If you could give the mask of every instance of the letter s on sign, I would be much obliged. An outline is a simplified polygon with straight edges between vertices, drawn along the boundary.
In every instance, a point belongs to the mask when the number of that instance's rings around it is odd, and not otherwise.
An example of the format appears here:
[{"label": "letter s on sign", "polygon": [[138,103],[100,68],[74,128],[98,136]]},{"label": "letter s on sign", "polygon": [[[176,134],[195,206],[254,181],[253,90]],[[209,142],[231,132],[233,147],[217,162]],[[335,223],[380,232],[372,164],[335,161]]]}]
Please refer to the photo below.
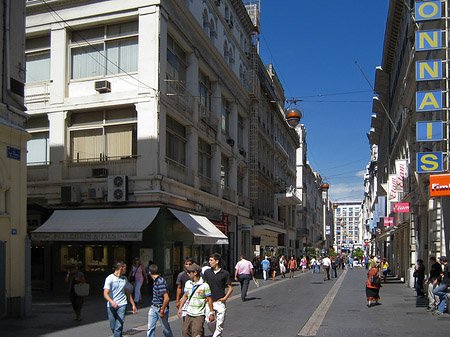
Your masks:
[{"label": "letter s on sign", "polygon": [[433,171],[437,169],[438,169],[439,165],[437,156],[433,154],[428,154],[421,157],[421,169],[425,170],[426,171]]}]

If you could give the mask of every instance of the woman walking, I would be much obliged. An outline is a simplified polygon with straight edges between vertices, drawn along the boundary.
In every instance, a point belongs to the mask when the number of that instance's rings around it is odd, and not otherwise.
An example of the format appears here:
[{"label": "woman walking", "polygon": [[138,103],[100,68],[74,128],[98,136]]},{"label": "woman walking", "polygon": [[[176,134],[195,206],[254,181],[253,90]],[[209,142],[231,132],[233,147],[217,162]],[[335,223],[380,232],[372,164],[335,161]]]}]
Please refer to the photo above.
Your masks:
[{"label": "woman walking", "polygon": [[285,277],[286,269],[286,260],[284,255],[282,255],[279,262],[280,274],[281,272],[281,277],[285,278],[286,276]]},{"label": "woman walking", "polygon": [[76,316],[75,321],[81,321],[81,311],[84,301],[84,297],[77,295],[74,288],[75,285],[81,283],[85,283],[85,278],[82,272],[78,270],[77,265],[73,264],[70,268],[66,276],[65,282],[69,284],[69,297],[74,311]]},{"label": "woman walking", "polygon": [[144,279],[145,278],[147,284],[149,283],[147,273],[143,265],[140,264],[140,259],[136,257],[134,260],[132,267],[128,276],[128,281],[134,285],[134,291],[133,289],[134,296],[134,300],[135,304],[140,303],[141,298],[141,294],[140,290]]},{"label": "woman walking", "polygon": [[379,294],[379,290],[381,286],[381,279],[380,272],[379,268],[371,268],[368,273],[368,278],[366,282],[366,295],[368,303],[367,305],[370,309],[371,306],[382,304],[380,303],[379,302],[380,297]]}]

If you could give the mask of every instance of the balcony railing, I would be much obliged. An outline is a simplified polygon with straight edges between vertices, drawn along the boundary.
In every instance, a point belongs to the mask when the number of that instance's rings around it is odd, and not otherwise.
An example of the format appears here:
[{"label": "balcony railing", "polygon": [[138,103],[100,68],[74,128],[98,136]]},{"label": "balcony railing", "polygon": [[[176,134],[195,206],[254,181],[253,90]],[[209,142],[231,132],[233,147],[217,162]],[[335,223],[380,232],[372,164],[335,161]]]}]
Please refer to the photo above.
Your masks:
[{"label": "balcony railing", "polygon": [[206,192],[216,195],[218,195],[218,183],[214,181],[208,177],[203,175],[199,173],[198,176],[200,184],[200,189]]},{"label": "balcony railing", "polygon": [[235,202],[235,191],[230,189],[229,187],[223,186],[222,188],[221,186],[222,192],[222,198],[227,200],[230,201]]},{"label": "balcony railing", "polygon": [[27,83],[25,86],[25,96],[24,98],[25,104],[30,103],[42,102],[46,102],[48,101],[50,97],[50,93],[49,88],[50,82],[48,81],[44,81],[46,82],[32,83]]},{"label": "balcony railing", "polygon": [[199,114],[201,121],[216,132],[217,132],[218,124],[218,120],[216,116],[214,116],[212,112],[205,106],[201,103],[200,102],[198,106],[199,108]]},{"label": "balcony railing", "polygon": [[93,178],[93,169],[105,169],[108,175],[117,175],[136,176],[136,166],[137,156],[125,156],[127,157],[109,158],[106,160],[100,160],[68,161],[64,162],[63,171],[63,175],[64,179],[74,179]]},{"label": "balcony railing", "polygon": [[166,161],[168,168],[168,177],[182,183],[192,186],[194,186],[194,175],[193,170],[192,170],[186,166],[170,158],[166,157]]},{"label": "balcony railing", "polygon": [[193,114],[193,102],[194,104],[193,98],[189,91],[185,88],[181,81],[176,80],[172,79],[166,79],[166,97],[168,98],[169,102],[176,106],[179,110],[187,112],[191,117]]}]

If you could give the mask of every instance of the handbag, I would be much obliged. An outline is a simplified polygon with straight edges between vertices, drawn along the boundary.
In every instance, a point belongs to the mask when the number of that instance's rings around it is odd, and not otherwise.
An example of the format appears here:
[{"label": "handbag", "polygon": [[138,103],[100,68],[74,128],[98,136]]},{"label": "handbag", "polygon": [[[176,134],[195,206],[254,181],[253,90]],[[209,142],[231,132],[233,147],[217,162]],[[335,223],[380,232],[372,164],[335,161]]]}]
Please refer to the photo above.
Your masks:
[{"label": "handbag", "polygon": [[140,272],[141,270],[140,266],[142,265],[139,265],[135,270],[134,274],[133,272],[132,275],[131,274],[130,278],[129,282],[133,284],[135,283],[135,276],[139,268]]},{"label": "handbag", "polygon": [[89,289],[90,287],[88,283],[79,283],[74,285],[74,290],[76,295],[82,297],[88,296],[89,294]]}]

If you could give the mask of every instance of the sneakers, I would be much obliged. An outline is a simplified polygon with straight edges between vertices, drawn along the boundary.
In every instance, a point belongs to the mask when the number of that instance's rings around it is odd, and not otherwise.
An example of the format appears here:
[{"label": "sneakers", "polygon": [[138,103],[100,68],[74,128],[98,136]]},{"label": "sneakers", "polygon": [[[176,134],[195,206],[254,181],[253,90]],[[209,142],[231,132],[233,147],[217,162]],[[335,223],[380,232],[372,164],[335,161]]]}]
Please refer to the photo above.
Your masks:
[{"label": "sneakers", "polygon": [[434,312],[436,309],[435,308],[427,307],[426,311],[429,312]]},{"label": "sneakers", "polygon": [[437,316],[444,315],[444,313],[439,311],[440,310],[436,310],[431,314],[435,315],[439,315]]}]

